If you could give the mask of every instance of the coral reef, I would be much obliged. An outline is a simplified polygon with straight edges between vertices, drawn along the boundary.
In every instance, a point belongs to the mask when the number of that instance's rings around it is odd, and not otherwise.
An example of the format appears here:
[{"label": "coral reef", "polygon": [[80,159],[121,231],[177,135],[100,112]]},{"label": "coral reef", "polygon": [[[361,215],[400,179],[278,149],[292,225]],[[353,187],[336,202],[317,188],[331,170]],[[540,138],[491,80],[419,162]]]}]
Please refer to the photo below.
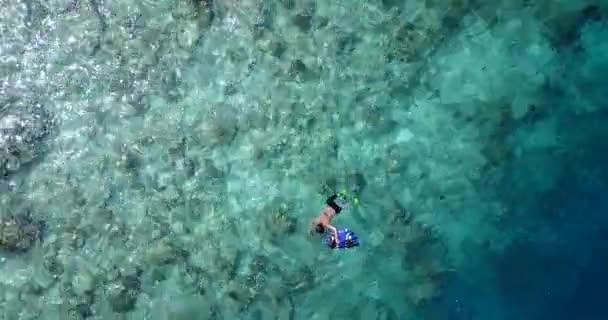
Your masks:
[{"label": "coral reef", "polygon": [[263,234],[268,233],[273,242],[280,242],[282,238],[291,235],[296,231],[296,227],[298,223],[297,219],[293,215],[290,211],[287,205],[283,203],[277,208],[266,208],[260,213],[264,218],[264,223],[260,224],[259,234]]},{"label": "coral reef", "polygon": [[205,141],[207,143],[211,146],[223,145],[230,144],[235,138],[238,132],[238,123],[236,120],[235,114],[236,110],[225,107],[219,107],[218,109],[204,116],[200,124],[196,129],[201,135]]},{"label": "coral reef", "polygon": [[424,55],[429,54],[441,44],[443,40],[448,38],[459,29],[462,19],[469,13],[481,6],[477,0],[466,1],[457,0],[444,3],[446,8],[437,10],[438,6],[434,1],[425,1],[415,4],[417,10],[411,11],[401,8],[402,3],[383,1],[388,8],[398,8],[393,15],[394,20],[386,20],[386,27],[389,28],[386,59],[390,62],[397,61],[404,63],[421,63],[424,59]]},{"label": "coral reef", "polygon": [[405,251],[402,262],[404,269],[408,270],[407,275],[408,279],[408,283],[405,289],[405,294],[410,303],[419,306],[423,306],[434,299],[439,297],[448,277],[452,269],[446,251],[441,239],[436,235],[430,227],[426,227],[418,223],[409,223],[400,232],[400,242],[405,245]]},{"label": "coral reef", "polygon": [[44,222],[34,219],[29,213],[20,213],[20,214],[4,216],[0,218],[0,249],[10,252],[19,253],[27,251],[42,240],[44,228]]},{"label": "coral reef", "polygon": [[141,290],[141,284],[139,278],[142,272],[140,269],[136,274],[130,275],[121,275],[111,283],[106,286],[107,290],[106,294],[112,308],[115,312],[122,313],[128,312],[134,309],[138,296]]},{"label": "coral reef", "polygon": [[[318,319],[349,316],[355,319],[393,319],[409,317],[442,301],[454,268],[494,257],[502,293],[509,296],[528,289],[528,281],[512,281],[509,267],[524,271],[526,264],[510,264],[509,259],[527,257],[536,262],[546,261],[533,250],[510,242],[550,217],[564,219],[567,194],[557,187],[579,180],[596,187],[606,175],[597,168],[584,173],[569,163],[596,166],[579,147],[604,154],[605,85],[597,79],[605,68],[605,7],[588,1],[492,2],[452,0],[350,2],[296,1],[228,1],[194,0],[181,2],[75,1],[69,5],[31,1],[26,5],[7,3],[0,13],[2,43],[0,97],[0,193],[3,215],[26,205],[44,210],[50,233],[38,247],[43,225],[27,215],[5,215],[0,220],[0,248],[9,253],[29,251],[27,255],[5,254],[0,265],[0,306],[9,318],[32,319],[60,308],[58,318],[101,318]],[[325,196],[344,188],[358,194],[362,204],[335,219],[336,226],[351,228],[361,235],[363,246],[349,251],[326,250],[317,238],[305,238],[304,226],[321,207]],[[42,158],[46,137],[59,125],[52,149]],[[34,107],[33,95],[62,120],[54,123],[43,107]],[[593,140],[567,131],[569,126],[593,131]],[[524,219],[530,208],[545,209],[532,223]],[[475,250],[488,251],[503,248],[504,258],[489,253],[471,258]],[[25,165],[39,159],[28,175],[15,174]]]},{"label": "coral reef", "polygon": [[581,29],[586,23],[599,20],[606,18],[608,11],[608,5],[601,2],[585,0],[581,1],[575,1],[561,0],[559,1],[539,1],[530,4],[535,13],[547,26],[548,32],[554,46],[559,49],[564,49],[576,43],[581,33]]},{"label": "coral reef", "polygon": [[0,107],[0,176],[4,176],[10,173],[18,171],[21,167],[30,163],[40,156],[44,150],[44,139],[50,132],[52,125],[52,118],[44,108],[40,106],[23,106],[19,104],[13,104]]}]

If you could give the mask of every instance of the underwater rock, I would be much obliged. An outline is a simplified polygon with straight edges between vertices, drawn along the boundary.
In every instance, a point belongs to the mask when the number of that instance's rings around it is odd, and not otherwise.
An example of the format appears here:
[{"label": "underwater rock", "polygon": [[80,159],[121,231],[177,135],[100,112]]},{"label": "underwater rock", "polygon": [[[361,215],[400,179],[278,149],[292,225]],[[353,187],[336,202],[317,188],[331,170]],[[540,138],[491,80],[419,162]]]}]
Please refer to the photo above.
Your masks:
[{"label": "underwater rock", "polygon": [[79,268],[79,271],[74,276],[71,281],[72,289],[76,295],[80,296],[84,296],[90,293],[94,290],[95,286],[96,279],[93,273],[88,270],[84,268]]},{"label": "underwater rock", "polygon": [[265,217],[263,224],[259,225],[259,231],[261,234],[265,233],[269,234],[272,240],[276,240],[287,235],[292,235],[296,230],[297,220],[298,219],[288,213],[289,209],[286,205],[282,205],[278,208],[266,208],[262,213]]},{"label": "underwater rock", "polygon": [[44,256],[43,265],[46,270],[52,275],[55,277],[57,277],[64,273],[64,266],[54,253],[52,254],[47,254]]},{"label": "underwater rock", "polygon": [[229,145],[235,138],[238,132],[238,127],[237,110],[233,110],[230,108],[218,108],[218,110],[211,111],[198,128],[202,136],[207,142],[213,146],[222,145]]},{"label": "underwater rock", "polygon": [[226,175],[224,171],[220,170],[214,163],[211,159],[204,159],[202,164],[203,172],[206,178],[211,179],[223,179]]},{"label": "underwater rock", "polygon": [[335,193],[338,188],[338,181],[336,177],[334,176],[327,176],[325,180],[321,183],[320,188],[320,192],[325,195],[329,195]]},{"label": "underwater rock", "polygon": [[85,319],[93,316],[93,313],[89,304],[85,303],[80,303],[74,307],[72,311],[78,316],[83,319]]},{"label": "underwater rock", "polygon": [[270,34],[256,41],[256,45],[259,50],[274,57],[278,59],[282,58],[285,52],[287,51],[288,47],[285,41],[281,38],[275,35]]},{"label": "underwater rock", "polygon": [[112,309],[116,312],[123,313],[128,312],[134,309],[138,297],[141,290],[141,285],[139,277],[139,274],[135,275],[129,275],[120,277],[108,287],[107,293]]},{"label": "underwater rock", "polygon": [[259,39],[264,36],[265,33],[273,29],[274,22],[275,16],[274,14],[275,10],[272,6],[264,6],[258,9],[260,10],[256,18],[256,21],[253,27],[253,33],[254,39]]},{"label": "underwater rock", "polygon": [[440,294],[440,290],[437,286],[435,282],[430,279],[426,279],[426,281],[417,283],[407,287],[406,291],[406,295],[409,300],[416,305],[421,305],[426,303],[436,298]]},{"label": "underwater rock", "polygon": [[392,35],[387,56],[388,61],[398,60],[404,63],[411,63],[418,60],[423,50],[428,50],[436,40],[438,37],[438,31],[434,28],[428,27],[423,24],[405,23],[398,28],[392,31]]},{"label": "underwater rock", "polygon": [[294,0],[280,0],[279,2],[283,5],[285,9],[290,10],[294,9],[296,4],[296,1]]},{"label": "underwater rock", "polygon": [[293,77],[303,77],[307,74],[309,73],[309,69],[305,63],[300,59],[296,59],[291,62],[288,72],[289,75]]},{"label": "underwater rock", "polygon": [[358,172],[354,172],[356,173],[351,174],[346,177],[346,186],[347,184],[349,190],[356,193],[360,193],[363,192],[367,185],[367,181],[362,173]]},{"label": "underwater rock", "polygon": [[187,258],[187,252],[177,246],[169,241],[164,239],[149,245],[145,253],[144,258],[147,264],[155,265],[157,266],[175,263],[176,261]]},{"label": "underwater rock", "polygon": [[138,293],[129,290],[125,288],[119,284],[115,284],[110,287],[108,291],[109,301],[113,311],[120,313],[124,313],[133,310],[137,297]]},{"label": "underwater rock", "polygon": [[279,282],[277,278],[271,275],[282,274],[277,265],[275,265],[265,256],[256,255],[249,264],[247,272],[230,281],[231,285],[228,286],[227,297],[244,306],[250,307],[255,302],[265,304],[269,303],[275,306],[279,305],[284,299],[288,295],[286,291],[290,289]]},{"label": "underwater rock", "polygon": [[[457,31],[459,26],[466,15],[479,6],[478,0],[451,0],[441,4],[445,8],[450,8],[447,10],[439,10],[439,5],[427,4],[427,10],[422,10],[410,21],[402,20],[397,14],[394,20],[388,21],[390,42],[387,57],[388,61],[393,61],[397,60],[404,63],[412,63],[424,58],[425,54],[431,51],[443,42],[443,40],[448,39],[453,32]],[[397,2],[388,0],[383,1],[386,8],[396,7]],[[487,11],[494,14],[493,6],[488,5]],[[395,25],[399,27],[394,28]]]},{"label": "underwater rock", "polygon": [[556,48],[561,49],[575,44],[580,37],[582,28],[588,23],[608,18],[608,6],[602,3],[585,0],[572,3],[566,6],[554,1],[540,1],[533,4],[535,14],[539,20],[543,21],[551,35],[550,39]]},{"label": "underwater rock", "polygon": [[497,113],[493,116],[489,115],[483,118],[479,117],[483,124],[483,126],[480,125],[480,131],[484,129],[483,136],[487,138],[481,150],[482,154],[488,162],[482,167],[483,172],[488,172],[493,168],[502,167],[513,161],[515,155],[513,146],[507,142],[517,123],[516,123],[511,110],[508,106],[496,106]]},{"label": "underwater rock", "polygon": [[308,266],[303,266],[294,272],[288,273],[283,277],[283,282],[288,289],[291,294],[297,294],[305,292],[313,288],[315,283],[315,276],[313,270]]},{"label": "underwater rock", "polygon": [[0,218],[0,250],[5,250],[11,252],[22,252],[26,251],[35,245],[37,242],[42,240],[42,232],[44,227],[44,223],[33,219],[27,214],[20,214]]},{"label": "underwater rock", "polygon": [[287,47],[286,43],[282,40],[276,40],[271,42],[270,46],[272,55],[277,58],[281,58],[286,51],[287,51]]},{"label": "underwater rock", "polygon": [[196,16],[198,20],[199,26],[201,28],[206,28],[210,26],[213,21],[215,17],[215,13],[213,9],[214,4],[214,0],[192,0],[192,4],[195,10]]},{"label": "underwater rock", "polygon": [[403,267],[407,272],[409,278],[408,284],[405,290],[405,295],[409,301],[415,305],[422,306],[436,298],[440,295],[448,276],[453,270],[448,260],[446,253],[446,248],[430,227],[417,223],[410,223],[405,228],[401,240],[405,245],[406,250],[402,258],[402,263]]},{"label": "underwater rock", "polygon": [[389,212],[388,218],[392,225],[403,226],[408,225],[412,220],[413,216],[411,212],[406,208],[397,200],[393,198],[394,205],[394,209]]},{"label": "underwater rock", "polygon": [[15,186],[13,182],[0,179],[0,193],[4,193],[13,191]]},{"label": "underwater rock", "polygon": [[298,13],[300,14],[296,14],[293,18],[293,22],[302,32],[306,32],[310,31],[313,25],[313,16],[307,13]]},{"label": "underwater rock", "polygon": [[41,107],[24,107],[17,105],[7,107],[5,106],[0,107],[0,176],[4,176],[10,173],[17,171],[23,165],[31,162],[42,153],[42,141],[49,133],[52,121],[48,113]]},{"label": "underwater rock", "polygon": [[354,192],[356,194],[362,193],[367,186],[367,181],[364,175],[360,172],[354,172],[337,175],[327,175],[324,181],[321,182],[319,190],[322,194],[328,196],[344,189],[350,192]]},{"label": "underwater rock", "polygon": [[390,306],[383,304],[381,304],[377,303],[377,314],[376,319],[379,320],[396,320],[400,319],[397,315],[395,311]]},{"label": "underwater rock", "polygon": [[249,264],[249,268],[250,272],[255,273],[263,273],[268,271],[268,268],[272,267],[270,259],[266,256],[257,254],[252,259]]},{"label": "underwater rock", "polygon": [[256,280],[261,278],[253,276],[248,276],[245,280],[246,287],[237,282],[231,282],[227,287],[226,294],[227,298],[228,298],[239,304],[247,304],[251,303],[258,291],[258,281]]},{"label": "underwater rock", "polygon": [[337,39],[337,54],[351,53],[355,48],[358,43],[363,40],[356,34],[351,32],[339,32],[339,35]]}]

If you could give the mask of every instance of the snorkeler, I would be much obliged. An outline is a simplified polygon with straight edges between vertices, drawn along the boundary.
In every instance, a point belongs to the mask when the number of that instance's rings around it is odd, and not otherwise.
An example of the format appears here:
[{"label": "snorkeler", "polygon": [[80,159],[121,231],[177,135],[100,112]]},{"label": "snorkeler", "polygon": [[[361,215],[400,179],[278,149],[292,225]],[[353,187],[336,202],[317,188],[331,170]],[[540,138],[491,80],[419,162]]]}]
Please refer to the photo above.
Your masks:
[{"label": "snorkeler", "polygon": [[331,223],[332,219],[338,214],[342,211],[342,209],[348,204],[342,201],[338,201],[341,203],[336,203],[336,198],[337,200],[339,195],[335,194],[326,199],[326,205],[320,215],[312,220],[309,231],[311,235],[313,230],[320,234],[324,234],[327,229],[331,231],[336,238],[338,235],[338,230]]},{"label": "snorkeler", "polygon": [[[320,234],[324,234],[328,229],[331,233],[326,236],[325,241],[328,247],[333,248],[351,248],[359,245],[357,236],[350,230],[346,228],[344,229],[338,229],[331,224],[332,219],[348,206],[348,202],[341,196],[335,194],[326,199],[326,205],[320,215],[311,221],[309,232],[311,235],[313,230]],[[359,202],[355,197],[355,203]]]}]

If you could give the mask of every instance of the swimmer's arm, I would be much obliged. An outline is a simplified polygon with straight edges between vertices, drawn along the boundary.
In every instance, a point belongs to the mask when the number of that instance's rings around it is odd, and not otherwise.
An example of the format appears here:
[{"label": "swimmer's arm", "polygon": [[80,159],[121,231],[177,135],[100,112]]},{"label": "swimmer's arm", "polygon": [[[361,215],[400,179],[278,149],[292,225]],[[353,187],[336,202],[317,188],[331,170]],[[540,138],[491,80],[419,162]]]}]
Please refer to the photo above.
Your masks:
[{"label": "swimmer's arm", "polygon": [[339,241],[337,228],[336,228],[330,224],[327,224],[326,227],[332,231],[334,235],[336,243],[336,245],[337,245]]}]

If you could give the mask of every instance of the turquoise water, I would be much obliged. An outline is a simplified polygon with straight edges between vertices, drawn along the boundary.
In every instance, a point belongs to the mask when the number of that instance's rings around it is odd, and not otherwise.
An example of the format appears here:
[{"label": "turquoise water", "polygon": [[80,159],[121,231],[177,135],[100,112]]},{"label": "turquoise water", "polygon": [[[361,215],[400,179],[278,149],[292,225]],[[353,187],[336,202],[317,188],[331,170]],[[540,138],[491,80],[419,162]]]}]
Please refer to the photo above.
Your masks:
[{"label": "turquoise water", "polygon": [[[135,1],[131,0],[47,1],[0,1],[0,225],[0,319],[602,319],[602,287],[608,282],[600,265],[608,263],[606,217],[608,90],[603,76],[608,70],[608,3],[604,1],[298,1]],[[309,221],[319,214],[328,195],[343,188],[357,192],[360,203],[334,219],[335,226],[355,229],[363,243],[359,248],[334,252],[306,233]]]}]

